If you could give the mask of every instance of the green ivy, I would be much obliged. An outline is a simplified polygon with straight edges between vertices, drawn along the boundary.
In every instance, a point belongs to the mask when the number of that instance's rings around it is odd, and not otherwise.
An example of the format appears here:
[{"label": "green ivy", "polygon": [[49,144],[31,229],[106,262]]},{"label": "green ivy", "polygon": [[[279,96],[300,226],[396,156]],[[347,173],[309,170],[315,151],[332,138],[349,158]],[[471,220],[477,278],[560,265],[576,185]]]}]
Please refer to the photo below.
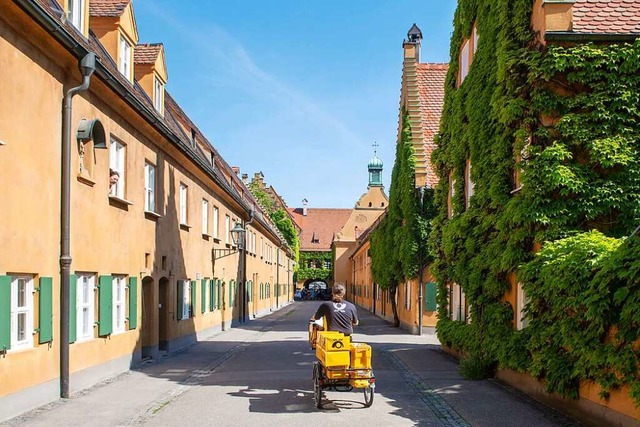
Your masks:
[{"label": "green ivy", "polygon": [[424,243],[430,231],[430,220],[435,213],[432,190],[415,188],[415,155],[412,143],[410,122],[407,111],[402,109],[402,129],[401,136],[396,148],[396,155],[391,179],[389,205],[385,216],[372,234],[371,239],[372,273],[374,280],[381,288],[390,291],[395,325],[400,326],[395,299],[397,285],[406,279],[415,278],[427,265],[432,259],[431,254]]},{"label": "green ivy", "polygon": [[[469,355],[473,367],[498,366],[526,372],[544,380],[548,391],[576,397],[580,380],[593,380],[601,386],[604,394],[627,383],[637,406],[640,402],[638,376],[637,333],[640,316],[638,239],[626,244],[620,238],[631,233],[640,222],[640,41],[607,45],[586,43],[573,46],[539,46],[529,24],[534,2],[527,0],[473,0],[460,2],[454,18],[450,66],[446,82],[443,113],[433,162],[440,180],[434,195],[438,210],[428,242],[436,256],[432,269],[439,281],[439,319],[437,331],[442,343]],[[513,329],[514,311],[503,298],[510,285],[507,277],[517,272],[530,300],[527,309],[531,323],[521,331]],[[461,284],[471,308],[471,324],[448,320],[448,283]],[[473,23],[478,27],[479,42],[468,77],[456,88],[461,42],[470,36]],[[475,192],[467,208],[465,201],[465,164],[470,158]],[[447,200],[450,172],[455,179],[454,216],[448,218]],[[535,242],[545,243],[538,255],[534,255]],[[517,188],[513,174],[519,173],[521,187]]]},{"label": "green ivy", "polygon": [[[333,254],[329,251],[310,251],[308,252],[304,251],[300,253],[300,261],[296,277],[296,282],[305,281],[311,279],[315,279],[322,280],[328,283],[332,280],[333,274],[333,268],[325,268],[326,262],[329,262],[332,267],[333,263]],[[321,264],[321,268],[314,267]],[[310,262],[313,267],[308,267]]]}]

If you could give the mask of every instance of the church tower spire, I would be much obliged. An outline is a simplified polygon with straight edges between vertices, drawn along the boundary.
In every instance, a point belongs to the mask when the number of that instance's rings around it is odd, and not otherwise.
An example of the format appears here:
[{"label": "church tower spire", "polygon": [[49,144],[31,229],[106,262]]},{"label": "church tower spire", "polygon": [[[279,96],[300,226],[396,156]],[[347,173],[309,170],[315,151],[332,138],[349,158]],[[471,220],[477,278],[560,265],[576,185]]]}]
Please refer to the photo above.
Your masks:
[{"label": "church tower spire", "polygon": [[375,141],[372,145],[374,148],[374,156],[370,160],[368,164],[369,178],[369,187],[374,186],[382,186],[382,177],[381,177],[383,166],[383,162],[377,156],[377,149],[378,145]]}]

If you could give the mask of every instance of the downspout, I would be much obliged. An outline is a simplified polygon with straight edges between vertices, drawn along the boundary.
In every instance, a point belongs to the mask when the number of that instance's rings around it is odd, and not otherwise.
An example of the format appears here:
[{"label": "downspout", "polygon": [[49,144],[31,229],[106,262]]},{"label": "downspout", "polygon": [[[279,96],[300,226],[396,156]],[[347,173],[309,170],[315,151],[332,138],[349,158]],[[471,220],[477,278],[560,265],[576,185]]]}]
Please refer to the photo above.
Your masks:
[{"label": "downspout", "polygon": [[247,277],[246,273],[247,267],[247,253],[246,234],[247,226],[253,222],[254,216],[254,211],[252,208],[249,212],[249,219],[244,225],[245,233],[243,237],[244,240],[243,245],[244,247],[242,255],[242,260],[243,264],[242,269],[242,286],[241,284],[242,292],[242,307],[240,315],[242,324],[246,323],[247,321],[248,302],[246,281]]},{"label": "downspout", "polygon": [[80,62],[79,67],[83,77],[82,85],[68,89],[63,101],[62,146],[61,207],[61,246],[60,261],[61,271],[60,332],[60,397],[69,398],[69,344],[70,270],[72,259],[70,255],[70,177],[72,98],[77,94],[88,89],[91,76],[95,70],[95,56],[94,52],[88,52]]}]

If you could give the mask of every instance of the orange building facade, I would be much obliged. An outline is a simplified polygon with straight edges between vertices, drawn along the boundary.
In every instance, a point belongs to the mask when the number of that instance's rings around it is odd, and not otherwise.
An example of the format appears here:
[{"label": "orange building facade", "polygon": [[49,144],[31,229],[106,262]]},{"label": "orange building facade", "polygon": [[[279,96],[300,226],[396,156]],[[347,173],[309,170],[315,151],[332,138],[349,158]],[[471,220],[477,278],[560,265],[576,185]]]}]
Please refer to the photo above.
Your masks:
[{"label": "orange building facade", "polygon": [[[5,177],[0,192],[6,207],[0,214],[3,244],[0,252],[0,421],[54,400],[61,396],[64,360],[68,360],[68,390],[72,393],[130,369],[144,358],[156,358],[237,323],[273,311],[291,300],[293,260],[291,252],[244,184],[164,88],[168,80],[162,44],[140,45],[131,1],[21,0],[2,4],[0,18],[0,77],[5,82],[0,105],[0,169]],[[77,65],[90,52],[97,56],[95,72],[89,77],[89,87],[73,96],[70,107],[69,208],[68,226],[63,225],[64,148],[63,99],[84,80]],[[61,339],[61,295],[69,295],[68,340],[64,346]],[[69,281],[62,293],[61,262],[69,263]],[[237,222],[245,231],[240,243],[234,243],[231,231]],[[69,259],[61,253],[61,241],[68,231]],[[118,172],[118,182],[110,185],[110,170]]]}]

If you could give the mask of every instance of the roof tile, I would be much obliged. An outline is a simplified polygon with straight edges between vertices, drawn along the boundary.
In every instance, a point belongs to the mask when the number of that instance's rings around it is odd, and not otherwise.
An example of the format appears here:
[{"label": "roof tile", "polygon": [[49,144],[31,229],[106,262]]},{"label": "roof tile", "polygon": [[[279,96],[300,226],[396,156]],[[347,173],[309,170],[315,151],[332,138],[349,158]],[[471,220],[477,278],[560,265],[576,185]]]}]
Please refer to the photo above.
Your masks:
[{"label": "roof tile", "polygon": [[352,209],[312,208],[307,208],[307,216],[303,215],[303,208],[289,208],[288,210],[302,231],[300,234],[300,250],[305,251],[315,250],[318,251],[329,251],[335,235],[340,231],[349,218]]},{"label": "roof tile", "polygon": [[103,17],[117,17],[121,16],[124,10],[131,0],[90,0],[89,4],[89,8],[90,16]]},{"label": "roof tile", "polygon": [[640,1],[636,0],[576,0],[573,6],[573,31],[577,33],[590,34],[640,34]]},{"label": "roof tile", "polygon": [[152,44],[146,43],[148,44],[140,44],[135,46],[134,53],[134,63],[141,64],[154,64],[162,48],[162,43]]}]

